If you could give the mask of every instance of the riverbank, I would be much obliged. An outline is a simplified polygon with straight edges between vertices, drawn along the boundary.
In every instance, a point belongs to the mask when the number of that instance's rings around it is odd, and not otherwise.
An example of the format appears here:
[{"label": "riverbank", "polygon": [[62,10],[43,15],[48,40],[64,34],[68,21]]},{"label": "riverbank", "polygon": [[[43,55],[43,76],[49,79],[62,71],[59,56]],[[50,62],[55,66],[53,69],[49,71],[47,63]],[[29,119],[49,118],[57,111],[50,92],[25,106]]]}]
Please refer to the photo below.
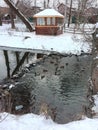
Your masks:
[{"label": "riverbank", "polygon": [[[0,118],[1,116],[0,123],[0,129],[3,130],[17,130],[17,126],[18,124],[18,129],[21,130],[28,130],[26,129],[33,130],[31,129],[38,130],[49,130],[53,129],[54,130],[54,129],[59,130],[86,130],[84,129],[91,130],[98,130],[98,118],[92,119],[90,119],[84,116],[83,115],[82,120],[78,121],[71,122],[67,124],[63,124],[63,125],[55,123],[48,117],[46,120],[46,117],[43,115],[38,115],[32,114],[32,113],[18,116],[7,113],[0,113]],[[98,95],[95,97],[96,101],[95,103],[98,102]],[[94,104],[97,106],[96,109],[98,106],[98,104]]]},{"label": "riverbank", "polygon": [[97,34],[98,36],[97,32],[98,34],[97,30],[98,32],[98,22],[96,25],[96,29],[94,33],[93,34],[93,46],[92,50],[93,56],[92,71],[91,78],[92,78],[93,90],[93,94],[96,94],[98,91],[98,39]]},{"label": "riverbank", "polygon": [[92,62],[92,66],[91,71],[92,69],[91,74],[91,81],[89,86],[90,92],[89,90],[90,94],[90,101],[93,107],[92,108],[92,114],[93,118],[98,118],[98,109],[97,111],[98,105],[98,39],[97,35],[98,31],[97,33],[98,27],[98,22],[95,27],[96,27],[94,34],[93,32],[93,37],[92,52],[92,58],[93,56]]}]

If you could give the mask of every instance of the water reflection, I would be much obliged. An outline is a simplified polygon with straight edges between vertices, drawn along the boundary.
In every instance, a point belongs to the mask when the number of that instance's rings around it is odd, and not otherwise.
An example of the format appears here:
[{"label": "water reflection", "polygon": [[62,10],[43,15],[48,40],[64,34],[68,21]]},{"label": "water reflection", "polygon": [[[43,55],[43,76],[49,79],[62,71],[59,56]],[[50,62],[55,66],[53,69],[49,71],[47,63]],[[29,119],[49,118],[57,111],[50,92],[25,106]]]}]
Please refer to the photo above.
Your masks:
[{"label": "water reflection", "polygon": [[[4,50],[0,51],[0,81],[2,81],[5,77],[6,79],[8,75],[9,78],[11,73],[12,74],[13,71],[19,62],[20,59],[21,61],[21,59],[24,54],[24,52],[19,53],[21,52],[8,51],[4,53],[3,51]],[[25,64],[29,63],[29,62],[33,56],[34,55],[30,53],[29,60],[28,57],[26,58],[24,62],[20,67],[21,69]],[[7,61],[5,61],[5,55],[9,56],[8,57]]]},{"label": "water reflection", "polygon": [[[59,123],[65,123],[74,120],[76,115],[83,112],[83,107],[84,105],[88,105],[88,100],[87,102],[86,95],[88,90],[87,86],[87,82],[90,75],[91,61],[91,57],[90,55],[78,56],[64,57],[53,55],[52,55],[38,63],[30,69],[30,71],[26,73],[23,77],[19,79],[18,84],[14,89],[18,89],[17,90],[17,92],[15,91],[13,99],[14,101],[13,106],[13,110],[15,105],[23,105],[22,103],[23,99],[22,95],[26,95],[22,91],[24,87],[25,89],[26,90],[24,91],[29,90],[28,94],[30,99],[25,98],[29,103],[30,107],[30,111],[34,113],[39,114],[40,109],[42,103],[46,103],[49,107],[52,111],[52,109],[56,110],[56,116],[55,121]],[[17,100],[16,102],[16,99],[15,93],[21,94]],[[13,61],[13,65],[17,63]],[[25,108],[26,108],[26,104],[25,103]],[[12,60],[16,60],[14,59],[12,58]],[[20,102],[21,104],[17,104]]]},{"label": "water reflection", "polygon": [[[91,56],[78,56],[78,61],[76,56],[71,56],[73,57],[61,57],[63,58],[58,57],[58,59],[59,60],[55,60],[57,57],[56,58],[52,57],[50,57],[45,61],[34,68],[32,69],[34,70],[29,73],[29,76],[33,74],[32,73],[36,72],[38,75],[36,75],[35,79],[36,83],[35,87],[32,92],[31,95],[36,95],[36,101],[34,106],[35,108],[36,109],[32,111],[35,113],[39,113],[41,104],[44,102],[48,104],[51,109],[54,108],[56,108],[57,113],[56,118],[56,122],[60,123],[64,123],[74,120],[75,116],[80,113],[80,115],[83,111],[83,107],[84,105],[88,105],[88,103],[86,99],[87,89],[87,82],[90,74]],[[49,70],[48,71],[43,73],[43,69]],[[30,78],[27,76],[26,75],[25,80],[26,80],[27,77]],[[42,79],[41,76],[44,75],[44,76]],[[32,82],[30,86],[34,84]],[[27,83],[28,81],[28,80],[26,81]],[[55,65],[56,63],[56,67]],[[56,74],[55,72],[56,70]]]},{"label": "water reflection", "polygon": [[[0,51],[0,81],[7,77],[7,69],[4,55],[3,51]],[[15,53],[11,51],[8,51],[9,60],[10,70],[8,71],[12,72],[16,65],[16,62]]]},{"label": "water reflection", "polygon": [[3,51],[0,51],[0,81],[7,76],[6,68],[5,61],[3,53]]}]

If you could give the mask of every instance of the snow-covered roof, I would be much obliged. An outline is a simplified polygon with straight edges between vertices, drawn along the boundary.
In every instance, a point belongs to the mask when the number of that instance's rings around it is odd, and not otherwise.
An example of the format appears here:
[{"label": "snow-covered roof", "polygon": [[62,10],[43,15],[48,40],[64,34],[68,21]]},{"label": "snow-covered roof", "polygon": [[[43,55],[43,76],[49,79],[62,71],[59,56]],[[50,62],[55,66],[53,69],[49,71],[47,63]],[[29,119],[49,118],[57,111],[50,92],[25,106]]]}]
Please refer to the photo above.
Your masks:
[{"label": "snow-covered roof", "polygon": [[34,15],[34,17],[60,17],[64,18],[64,16],[55,10],[53,9],[46,9]]}]

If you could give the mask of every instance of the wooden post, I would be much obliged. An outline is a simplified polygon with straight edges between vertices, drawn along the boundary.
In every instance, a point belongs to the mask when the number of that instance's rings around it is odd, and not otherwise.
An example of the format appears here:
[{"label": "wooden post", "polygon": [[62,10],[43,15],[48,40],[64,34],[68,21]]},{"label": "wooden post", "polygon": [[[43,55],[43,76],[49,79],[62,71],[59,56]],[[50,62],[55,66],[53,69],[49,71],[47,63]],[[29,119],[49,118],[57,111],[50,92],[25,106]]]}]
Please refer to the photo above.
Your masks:
[{"label": "wooden post", "polygon": [[35,18],[35,21],[37,27],[37,18]]},{"label": "wooden post", "polygon": [[45,18],[45,26],[47,26],[47,18],[45,16],[44,20]]},{"label": "wooden post", "polygon": [[29,54],[26,59],[26,62],[29,63]]},{"label": "wooden post", "polygon": [[17,65],[12,73],[12,76],[17,72],[22,64],[23,64],[29,53],[30,52],[26,52],[23,56],[21,60],[19,61],[18,65]]},{"label": "wooden post", "polygon": [[5,61],[7,69],[7,77],[10,78],[10,68],[9,61],[8,52],[5,50],[3,50],[4,55],[5,57]]},{"label": "wooden post", "polygon": [[57,19],[59,18],[55,17],[55,24],[57,27]]},{"label": "wooden post", "polygon": [[19,52],[15,52],[17,65],[19,64]]}]

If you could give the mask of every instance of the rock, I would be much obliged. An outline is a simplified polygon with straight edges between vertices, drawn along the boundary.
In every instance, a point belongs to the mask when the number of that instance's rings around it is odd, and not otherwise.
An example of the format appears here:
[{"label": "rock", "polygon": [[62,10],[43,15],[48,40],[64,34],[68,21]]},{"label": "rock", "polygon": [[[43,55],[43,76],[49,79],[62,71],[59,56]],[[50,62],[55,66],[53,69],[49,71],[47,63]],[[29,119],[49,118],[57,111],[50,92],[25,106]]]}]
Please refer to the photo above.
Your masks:
[{"label": "rock", "polygon": [[23,108],[23,105],[18,105],[20,106],[15,106],[15,110],[19,110]]}]

